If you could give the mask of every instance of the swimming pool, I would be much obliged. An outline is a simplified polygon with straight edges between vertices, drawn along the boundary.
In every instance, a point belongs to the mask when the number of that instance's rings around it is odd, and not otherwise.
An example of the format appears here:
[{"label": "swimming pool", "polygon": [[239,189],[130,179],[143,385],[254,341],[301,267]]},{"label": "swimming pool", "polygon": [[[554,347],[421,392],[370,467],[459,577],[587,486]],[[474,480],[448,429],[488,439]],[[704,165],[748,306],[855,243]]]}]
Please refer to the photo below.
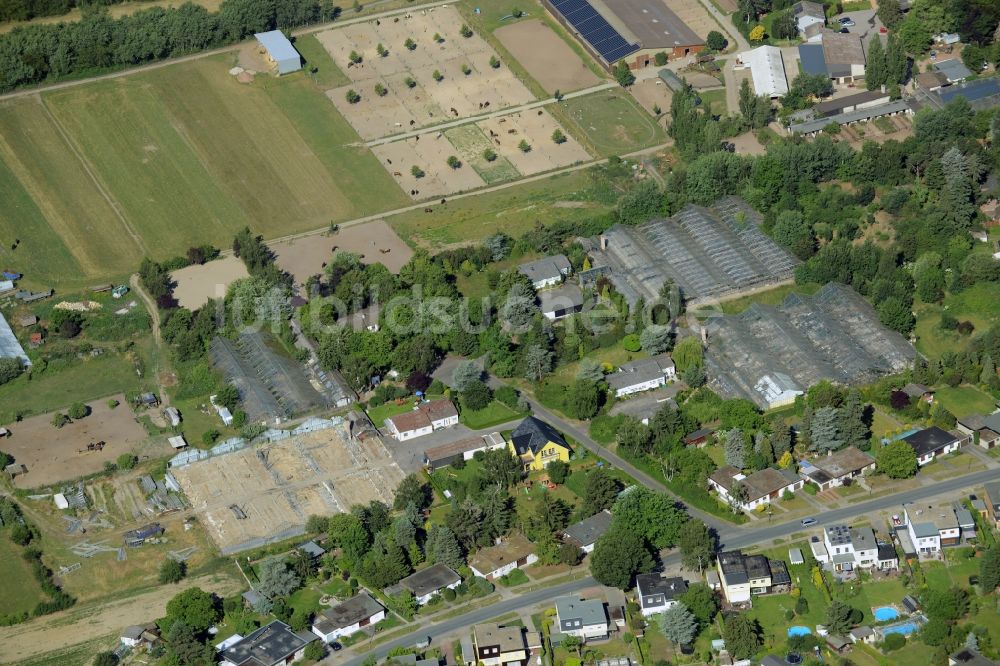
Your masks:
[{"label": "swimming pool", "polygon": [[788,629],[788,637],[794,637],[808,635],[812,633],[812,631],[809,627],[805,626],[793,626]]},{"label": "swimming pool", "polygon": [[881,628],[881,632],[883,635],[896,634],[908,635],[917,631],[918,630],[918,626],[916,622],[908,622]]},{"label": "swimming pool", "polygon": [[899,613],[895,608],[886,606],[888,607],[878,607],[873,610],[873,616],[878,621],[887,621],[894,620],[899,617]]}]

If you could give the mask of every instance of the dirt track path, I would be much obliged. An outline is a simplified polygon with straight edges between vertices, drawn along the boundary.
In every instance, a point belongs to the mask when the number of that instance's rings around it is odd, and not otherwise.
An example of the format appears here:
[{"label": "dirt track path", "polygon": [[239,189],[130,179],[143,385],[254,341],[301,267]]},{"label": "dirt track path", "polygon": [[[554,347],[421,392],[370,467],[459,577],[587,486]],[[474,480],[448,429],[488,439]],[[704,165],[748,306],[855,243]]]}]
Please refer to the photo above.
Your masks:
[{"label": "dirt track path", "polygon": [[153,338],[158,351],[157,367],[153,371],[159,388],[160,400],[163,407],[168,407],[170,403],[170,398],[166,388],[160,380],[162,368],[160,359],[165,358],[166,350],[164,349],[161,332],[161,321],[158,306],[142,285],[138,274],[132,274],[129,281],[131,289],[140,297],[150,314]]},{"label": "dirt track path", "polygon": [[222,596],[234,594],[245,587],[241,580],[230,574],[218,574],[185,581],[176,585],[163,586],[132,597],[103,604],[86,604],[21,625],[0,628],[0,663],[10,663],[80,644],[121,630],[130,625],[147,623],[165,615],[167,602],[175,595],[188,588],[196,586]]}]

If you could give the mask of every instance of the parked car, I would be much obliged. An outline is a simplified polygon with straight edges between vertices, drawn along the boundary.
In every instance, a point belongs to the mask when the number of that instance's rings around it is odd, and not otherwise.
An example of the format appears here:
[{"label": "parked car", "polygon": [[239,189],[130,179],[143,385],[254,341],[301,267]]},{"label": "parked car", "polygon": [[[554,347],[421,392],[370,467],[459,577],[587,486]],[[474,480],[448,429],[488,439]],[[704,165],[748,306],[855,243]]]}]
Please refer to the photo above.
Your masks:
[{"label": "parked car", "polygon": [[851,18],[847,17],[841,17],[839,20],[840,25],[846,27],[852,27],[856,25],[856,24]]},{"label": "parked car", "polygon": [[336,641],[329,644],[330,649],[335,652],[339,651],[342,649],[342,645],[338,642],[337,643]]},{"label": "parked car", "polygon": [[804,526],[810,526],[816,524],[816,519],[812,517],[808,517],[801,520],[801,525]]}]

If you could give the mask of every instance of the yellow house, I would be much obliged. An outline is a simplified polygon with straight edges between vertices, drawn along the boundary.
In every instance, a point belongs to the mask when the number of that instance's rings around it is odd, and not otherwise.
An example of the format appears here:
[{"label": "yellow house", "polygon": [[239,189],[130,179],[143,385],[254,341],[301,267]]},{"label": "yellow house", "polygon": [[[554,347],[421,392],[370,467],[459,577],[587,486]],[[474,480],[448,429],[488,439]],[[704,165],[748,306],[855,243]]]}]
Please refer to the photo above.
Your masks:
[{"label": "yellow house", "polygon": [[512,432],[508,445],[511,452],[520,459],[525,471],[541,471],[551,462],[558,460],[569,463],[571,449],[560,434],[550,425],[532,416],[527,416]]}]

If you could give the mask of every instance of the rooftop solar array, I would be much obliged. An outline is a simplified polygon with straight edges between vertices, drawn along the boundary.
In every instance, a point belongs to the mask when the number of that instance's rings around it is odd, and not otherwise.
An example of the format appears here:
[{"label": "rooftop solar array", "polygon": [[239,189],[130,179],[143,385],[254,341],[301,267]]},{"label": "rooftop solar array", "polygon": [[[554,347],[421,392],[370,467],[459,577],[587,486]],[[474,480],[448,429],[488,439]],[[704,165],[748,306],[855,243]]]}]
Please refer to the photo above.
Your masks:
[{"label": "rooftop solar array", "polygon": [[695,305],[716,299],[731,297],[745,290],[791,279],[798,261],[763,233],[759,227],[762,218],[750,206],[737,197],[726,197],[716,202],[711,208],[689,205],[669,219],[655,219],[637,227],[616,226],[605,233],[606,251],[594,253],[595,265],[610,265],[611,281],[630,303],[641,297],[650,302],[657,298],[661,287],[668,278],[678,285],[689,304]]},{"label": "rooftop solar array", "polygon": [[911,364],[915,356],[913,348],[901,335],[882,326],[875,311],[860,295],[844,285],[829,283],[813,296],[790,295],[779,308],[755,304],[741,314],[713,318],[707,323],[709,345],[706,361],[710,382],[715,390],[726,397],[746,397],[766,409],[766,400],[754,387],[762,376],[779,372],[786,374],[804,389],[824,379],[848,385],[870,382],[880,376],[902,371]]},{"label": "rooftop solar array", "polygon": [[592,5],[586,0],[550,0],[552,5],[575,29],[608,64],[613,63],[626,56],[639,50],[641,45],[634,43],[630,43],[594,9]]}]

